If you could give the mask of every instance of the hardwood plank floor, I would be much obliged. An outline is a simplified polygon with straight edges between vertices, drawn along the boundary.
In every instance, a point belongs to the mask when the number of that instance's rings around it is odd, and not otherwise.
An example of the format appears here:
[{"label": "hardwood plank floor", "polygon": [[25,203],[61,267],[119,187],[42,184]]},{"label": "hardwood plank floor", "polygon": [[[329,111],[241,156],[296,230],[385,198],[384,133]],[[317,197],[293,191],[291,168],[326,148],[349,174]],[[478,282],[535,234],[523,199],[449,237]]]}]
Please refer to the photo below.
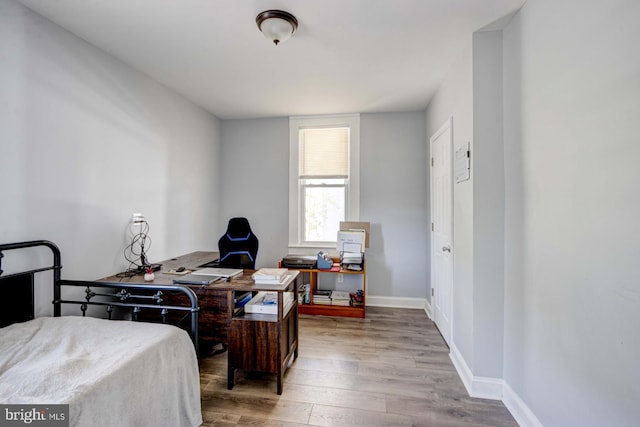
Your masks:
[{"label": "hardwood plank floor", "polygon": [[277,396],[275,375],[237,371],[235,388],[229,392],[226,387],[227,352],[201,361],[201,386],[204,426],[380,426],[486,427],[491,426],[518,426],[501,402],[469,398],[448,356],[449,351],[438,331],[422,310],[368,307],[366,319],[335,318],[318,316],[300,316],[299,357],[285,373],[283,395]]}]

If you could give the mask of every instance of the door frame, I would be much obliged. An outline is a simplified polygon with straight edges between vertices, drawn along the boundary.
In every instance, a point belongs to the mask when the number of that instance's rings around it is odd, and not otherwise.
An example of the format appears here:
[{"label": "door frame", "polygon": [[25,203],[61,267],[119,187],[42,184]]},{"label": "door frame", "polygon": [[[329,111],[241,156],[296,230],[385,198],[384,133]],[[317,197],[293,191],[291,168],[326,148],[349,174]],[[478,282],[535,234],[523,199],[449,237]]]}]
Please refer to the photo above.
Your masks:
[{"label": "door frame", "polygon": [[[448,199],[450,204],[449,209],[450,215],[449,220],[451,225],[450,234],[450,259],[449,272],[450,282],[448,303],[449,322],[449,326],[448,330],[441,334],[450,349],[453,342],[453,289],[455,281],[453,276],[454,272],[454,262],[455,252],[453,242],[454,234],[453,189],[454,184],[453,179],[453,117],[449,116],[441,126],[430,136],[428,141],[429,149],[429,178],[430,200],[430,221],[433,225],[433,188],[432,143],[445,132],[449,130],[449,138],[447,142],[449,155],[449,168],[450,196]],[[437,293],[438,289],[434,287],[434,270],[433,266],[435,261],[434,252],[434,246],[435,244],[433,236],[434,232],[432,224],[430,234],[430,276],[431,298],[433,317],[434,322],[439,329],[442,327],[436,323],[436,307],[434,299],[434,292]]]}]

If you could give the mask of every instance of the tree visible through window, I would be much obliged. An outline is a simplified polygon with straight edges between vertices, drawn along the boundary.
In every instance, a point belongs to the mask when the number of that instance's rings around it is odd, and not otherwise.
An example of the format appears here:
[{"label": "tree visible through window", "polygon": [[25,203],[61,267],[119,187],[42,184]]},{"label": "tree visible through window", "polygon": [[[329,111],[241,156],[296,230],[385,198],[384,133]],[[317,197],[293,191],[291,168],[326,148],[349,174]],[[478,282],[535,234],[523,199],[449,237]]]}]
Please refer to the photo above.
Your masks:
[{"label": "tree visible through window", "polygon": [[302,185],[304,196],[304,241],[309,242],[335,242],[338,229],[339,222],[345,220],[345,214],[346,180],[342,179],[331,180],[313,179],[304,179]]}]

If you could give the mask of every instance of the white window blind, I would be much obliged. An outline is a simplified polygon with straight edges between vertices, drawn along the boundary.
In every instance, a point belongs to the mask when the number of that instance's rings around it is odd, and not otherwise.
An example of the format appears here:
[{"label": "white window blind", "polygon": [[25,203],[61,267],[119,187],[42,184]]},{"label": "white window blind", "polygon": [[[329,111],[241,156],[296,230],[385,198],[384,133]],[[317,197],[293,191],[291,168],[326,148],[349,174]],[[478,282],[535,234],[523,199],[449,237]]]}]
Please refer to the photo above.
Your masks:
[{"label": "white window blind", "polygon": [[349,127],[341,127],[339,128],[325,128],[303,129],[299,130],[300,152],[299,177],[303,179],[308,178],[348,178],[349,174]]}]

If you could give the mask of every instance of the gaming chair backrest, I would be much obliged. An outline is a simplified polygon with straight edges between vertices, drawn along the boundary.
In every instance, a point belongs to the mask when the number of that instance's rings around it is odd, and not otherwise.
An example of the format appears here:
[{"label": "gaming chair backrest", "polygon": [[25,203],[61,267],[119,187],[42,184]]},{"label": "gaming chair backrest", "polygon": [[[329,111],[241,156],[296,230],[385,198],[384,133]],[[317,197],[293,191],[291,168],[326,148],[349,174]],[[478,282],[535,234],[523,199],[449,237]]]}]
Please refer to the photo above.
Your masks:
[{"label": "gaming chair backrest", "polygon": [[258,249],[258,239],[253,233],[247,219],[243,217],[236,217],[229,220],[226,232],[218,241],[218,246],[220,254],[219,261],[220,267],[251,269],[255,269],[256,260]]}]

